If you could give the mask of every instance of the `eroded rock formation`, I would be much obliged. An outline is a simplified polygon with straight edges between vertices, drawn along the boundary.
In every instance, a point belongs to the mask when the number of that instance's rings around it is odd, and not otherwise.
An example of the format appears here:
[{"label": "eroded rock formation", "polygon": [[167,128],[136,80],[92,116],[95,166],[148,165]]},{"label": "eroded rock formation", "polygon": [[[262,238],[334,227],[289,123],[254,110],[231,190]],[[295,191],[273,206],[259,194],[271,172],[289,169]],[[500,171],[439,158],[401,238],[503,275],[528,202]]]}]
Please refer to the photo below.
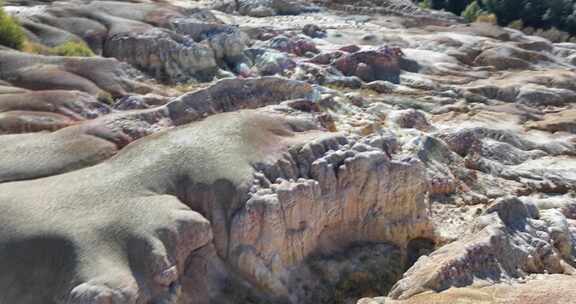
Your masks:
[{"label": "eroded rock formation", "polygon": [[[570,302],[576,264],[576,168],[574,44],[558,44],[514,30],[484,23],[462,24],[457,17],[420,8],[409,1],[259,1],[138,2],[100,1],[37,3],[14,0],[5,9],[23,24],[30,48],[23,52],[0,46],[0,303],[49,304],[370,303],[501,303],[565,303]],[[45,51],[71,41],[84,42],[95,54],[94,58],[57,56]]]},{"label": "eroded rock formation", "polygon": [[[281,280],[313,253],[334,253],[357,241],[393,241],[402,247],[412,238],[428,236],[431,232],[425,203],[426,183],[418,162],[401,162],[389,160],[376,139],[371,145],[351,142],[345,138],[318,130],[310,119],[285,117],[278,114],[245,110],[237,113],[215,115],[201,122],[140,141],[127,147],[111,160],[89,168],[42,179],[3,184],[2,205],[5,212],[1,259],[7,273],[0,281],[6,286],[19,286],[4,295],[6,299],[23,303],[39,303],[45,299],[57,302],[84,303],[97,300],[130,303],[146,303],[150,301],[163,301],[179,295],[178,283],[183,274],[198,275],[184,263],[195,257],[193,251],[211,243],[215,248],[215,256],[203,256],[204,259],[217,258],[255,288],[283,298],[296,297]],[[46,270],[45,275],[34,275],[33,282],[51,281],[59,288],[36,289],[33,295],[26,296],[25,273],[29,266]],[[25,250],[38,245],[41,241],[47,248],[39,256]],[[88,199],[82,198],[101,187],[109,194]],[[398,191],[388,191],[401,185],[410,179],[412,186]],[[208,298],[212,295],[190,294],[190,298]],[[23,255],[27,256],[25,265],[17,262]],[[156,152],[160,146],[166,153]],[[34,221],[36,217],[50,220]],[[48,250],[57,246],[56,253]]]}]

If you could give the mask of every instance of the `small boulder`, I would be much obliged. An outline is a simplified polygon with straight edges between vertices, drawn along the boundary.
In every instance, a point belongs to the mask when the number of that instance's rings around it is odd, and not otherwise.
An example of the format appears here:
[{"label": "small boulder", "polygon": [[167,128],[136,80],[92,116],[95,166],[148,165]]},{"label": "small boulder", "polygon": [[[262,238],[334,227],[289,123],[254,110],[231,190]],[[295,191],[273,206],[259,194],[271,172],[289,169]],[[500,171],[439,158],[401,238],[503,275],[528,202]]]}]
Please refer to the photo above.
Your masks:
[{"label": "small boulder", "polygon": [[361,51],[352,54],[348,54],[335,61],[333,65],[346,76],[356,76],[367,82],[371,82],[377,80],[385,80],[394,83],[400,83],[400,71],[399,60],[403,55],[402,51],[397,48],[382,47],[376,49]]},{"label": "small boulder", "polygon": [[341,51],[349,53],[355,53],[361,50],[361,48],[359,46],[355,45],[346,45],[348,46],[344,46],[339,49]]},{"label": "small boulder", "polygon": [[396,88],[396,85],[390,82],[386,81],[378,80],[379,81],[374,81],[366,84],[362,87],[372,90],[378,93],[383,93],[381,94],[389,93],[393,92]]},{"label": "small boulder", "polygon": [[429,131],[432,127],[425,114],[421,111],[411,109],[395,111],[390,114],[390,120],[394,123],[401,128],[413,128],[422,131]]},{"label": "small boulder", "polygon": [[310,52],[316,54],[320,53],[313,41],[307,38],[301,37],[289,37],[282,35],[270,39],[268,43],[268,47],[282,52],[294,54],[298,56],[304,56],[305,54]]},{"label": "small boulder", "polygon": [[303,28],[303,34],[304,34],[309,37],[314,38],[322,38],[326,37],[326,31],[321,28],[317,25],[313,24],[306,24]]}]

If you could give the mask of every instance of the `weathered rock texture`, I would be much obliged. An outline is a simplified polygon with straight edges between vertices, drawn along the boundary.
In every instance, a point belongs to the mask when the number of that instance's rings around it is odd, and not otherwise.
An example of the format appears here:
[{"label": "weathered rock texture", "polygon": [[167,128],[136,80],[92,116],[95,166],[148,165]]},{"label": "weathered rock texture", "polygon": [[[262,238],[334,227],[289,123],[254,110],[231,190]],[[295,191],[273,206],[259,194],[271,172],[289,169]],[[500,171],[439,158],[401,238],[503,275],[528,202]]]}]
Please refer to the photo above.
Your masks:
[{"label": "weathered rock texture", "polygon": [[[432,237],[426,201],[427,181],[419,161],[390,159],[384,139],[377,136],[363,139],[322,131],[318,114],[299,112],[285,106],[226,114],[219,113],[276,104],[283,100],[302,98],[313,101],[317,93],[307,84],[275,78],[245,80],[225,80],[207,89],[186,95],[158,108],[109,115],[46,135],[28,134],[13,138],[19,143],[7,143],[4,181],[63,174],[26,181],[5,183],[1,202],[7,211],[3,246],[17,251],[1,251],[0,261],[8,268],[23,252],[13,242],[22,243],[22,248],[35,245],[37,239],[48,233],[54,236],[47,242],[61,242],[63,249],[40,256],[27,255],[27,264],[47,271],[58,288],[36,289],[31,297],[24,297],[24,289],[16,288],[5,296],[11,301],[36,304],[50,298],[55,303],[83,303],[101,298],[120,303],[144,303],[181,298],[190,303],[231,298],[225,291],[229,280],[237,288],[248,283],[255,297],[294,302],[320,297],[328,298],[343,278],[323,286],[326,290],[311,294],[307,290],[317,283],[314,275],[302,276],[301,271],[314,256],[330,256],[358,243],[374,246],[383,242],[393,243],[399,249],[393,260],[402,263],[410,239]],[[121,133],[130,141],[173,125],[187,124],[207,116],[206,120],[134,142],[110,160],[97,164],[120,148],[101,136],[82,135],[95,144],[84,142],[77,132],[102,125],[112,134]],[[54,157],[35,159],[42,167],[17,165],[15,149],[31,151],[46,146],[55,148]],[[27,266],[11,268],[1,282],[26,288],[22,276]],[[56,256],[77,257],[77,264],[69,264],[54,275],[52,270],[63,266]],[[100,187],[110,193],[89,201],[81,198]],[[52,208],[63,210],[53,214],[49,222],[35,223],[34,216],[45,217]],[[186,282],[209,282],[211,289],[201,290]],[[57,149],[73,149],[75,144],[85,152],[74,151],[74,157]],[[399,274],[397,270],[389,273],[387,289]],[[124,218],[131,218],[120,231],[113,228]],[[197,263],[207,265],[207,273],[194,271]],[[133,205],[138,203],[138,215],[129,215]],[[145,125],[163,120],[162,124],[144,129]],[[68,219],[70,207],[80,213]],[[158,204],[167,206],[156,212],[150,211]],[[33,279],[39,282],[48,278],[38,274]],[[94,219],[88,222],[83,212],[89,212]],[[207,247],[195,256],[192,252],[199,247]],[[77,143],[66,140],[67,134],[73,135]],[[24,235],[12,234],[11,230],[26,231]],[[178,221],[174,212],[180,212],[184,218]],[[150,255],[140,256],[141,250],[150,251]],[[343,263],[342,275],[350,271]],[[102,245],[91,247],[95,239]],[[161,147],[166,153],[152,152]],[[93,190],[83,189],[89,182]],[[293,114],[273,113],[288,110]],[[109,269],[101,275],[100,269]]]},{"label": "weathered rock texture", "polygon": [[[335,252],[356,241],[391,240],[403,247],[410,239],[428,235],[430,231],[425,202],[426,184],[418,163],[390,161],[375,140],[372,145],[351,142],[341,137],[315,130],[311,120],[286,118],[275,114],[242,111],[234,114],[218,114],[201,122],[134,143],[108,162],[71,173],[25,182],[3,184],[1,203],[5,212],[0,260],[7,271],[0,281],[10,292],[4,295],[7,300],[23,303],[40,303],[48,299],[54,302],[84,303],[98,299],[127,303],[145,303],[178,297],[177,283],[183,274],[196,275],[185,263],[195,249],[207,245],[212,240],[219,258],[254,287],[277,297],[288,298],[289,287],[281,283],[281,279],[313,252]],[[24,281],[27,277],[38,283],[50,279],[57,288],[36,288],[31,295]],[[41,250],[39,256],[27,249],[42,244],[57,251]],[[46,270],[45,275],[38,272],[31,278],[26,275],[28,267]],[[211,295],[191,294],[190,298],[202,299]],[[411,187],[397,188],[408,180],[412,180]],[[94,196],[101,187],[109,194]],[[24,255],[27,263],[16,262]],[[34,218],[50,219],[37,222]],[[158,147],[167,152],[157,153]],[[82,199],[87,195],[94,199]]]},{"label": "weathered rock texture", "polygon": [[77,90],[89,93],[94,96],[110,94],[116,97],[123,96],[130,92],[148,93],[153,91],[153,88],[141,82],[136,81],[130,74],[135,72],[129,67],[125,66],[115,59],[108,59],[97,57],[89,58],[32,55],[19,52],[7,51],[0,51],[0,78],[14,86],[32,90]]},{"label": "weathered rock texture", "polygon": [[505,198],[496,202],[486,210],[484,214],[477,219],[469,235],[436,251],[428,257],[421,258],[392,289],[390,296],[394,298],[408,298],[413,295],[427,290],[442,291],[453,286],[461,287],[480,283],[477,281],[498,282],[526,276],[531,273],[563,273],[572,274],[574,270],[574,241],[566,217],[558,210],[551,209],[540,212],[535,206],[523,203],[519,198]]},{"label": "weathered rock texture", "polygon": [[315,11],[318,9],[305,1],[295,0],[241,0],[237,1],[223,0],[217,0],[210,6],[215,9],[224,11],[229,13],[236,12],[240,14],[255,17],[264,17],[278,15],[296,15],[305,12]]},{"label": "weathered rock texture", "polygon": [[47,46],[56,46],[68,41],[83,40],[97,53],[107,57],[113,57],[130,64],[162,82],[173,83],[196,81],[211,81],[218,74],[220,69],[231,69],[244,60],[241,53],[245,46],[245,39],[238,29],[223,23],[207,11],[196,9],[186,9],[166,4],[154,4],[98,1],[93,1],[83,4],[77,4],[72,10],[66,3],[56,4],[45,10],[31,11],[24,9],[17,14],[23,21],[25,28],[32,32],[31,39]]},{"label": "weathered rock texture", "polygon": [[467,287],[463,288],[453,288],[441,293],[424,293],[402,301],[379,298],[372,299],[366,298],[360,300],[358,304],[416,304],[439,303],[452,303],[456,304],[477,303],[481,304],[502,303],[520,304],[525,303],[570,303],[575,295],[571,287],[574,282],[574,276],[553,274],[554,275],[542,275],[536,276],[530,281],[510,284],[505,283],[476,288]]},{"label": "weathered rock texture", "polygon": [[[99,1],[36,3],[13,0],[6,9],[21,22],[35,54],[0,47],[0,303],[22,304],[118,304],[353,303],[364,297],[359,303],[553,303],[570,303],[576,255],[576,167],[574,43],[556,43],[491,24],[460,24],[459,18],[418,8],[411,1],[314,1],[321,9],[302,1],[189,1],[149,2]],[[85,42],[96,55],[88,58],[47,55],[47,49],[70,41]]]},{"label": "weathered rock texture", "polygon": [[[0,95],[3,106],[7,110],[13,107],[16,111],[7,111],[18,118],[22,117],[21,111],[40,110],[38,120],[46,126],[45,111],[56,110],[72,120],[69,125],[58,125],[50,121],[47,129],[61,129],[50,134],[36,133],[11,135],[0,138],[3,143],[0,153],[4,156],[0,159],[0,181],[28,179],[61,173],[93,165],[113,155],[120,149],[135,140],[158,131],[201,119],[209,115],[249,108],[256,108],[292,99],[306,98],[314,99],[315,92],[309,84],[275,78],[264,78],[248,80],[224,80],[207,89],[185,95],[163,106],[134,112],[115,112],[86,121],[77,117],[86,111],[83,107],[92,105],[105,112],[111,112],[110,108],[81,93],[71,92],[72,96],[81,97],[88,100],[77,99],[78,106],[59,98],[67,97],[60,91],[40,91],[15,95],[10,94]],[[7,133],[20,133],[38,131],[31,128],[40,125],[31,119],[27,119],[21,123],[12,123]],[[37,101],[33,109],[25,97],[32,101]],[[235,91],[234,95],[229,94],[231,88]]]},{"label": "weathered rock texture", "polygon": [[346,76],[356,76],[367,82],[371,82],[377,80],[384,80],[396,83],[400,83],[399,76],[400,72],[399,61],[402,54],[400,49],[386,48],[365,51],[361,51],[346,55],[334,62],[334,66]]}]

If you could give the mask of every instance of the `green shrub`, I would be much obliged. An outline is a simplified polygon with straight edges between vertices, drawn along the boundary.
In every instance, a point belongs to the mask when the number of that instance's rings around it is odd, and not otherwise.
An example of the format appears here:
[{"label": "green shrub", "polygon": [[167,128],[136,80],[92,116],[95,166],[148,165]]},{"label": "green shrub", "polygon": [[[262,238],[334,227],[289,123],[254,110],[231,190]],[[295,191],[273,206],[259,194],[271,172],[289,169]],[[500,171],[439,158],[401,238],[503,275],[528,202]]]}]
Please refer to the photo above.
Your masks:
[{"label": "green shrub", "polygon": [[107,105],[113,105],[114,101],[114,100],[111,94],[107,92],[103,91],[102,91],[98,93],[96,98],[97,98],[98,101]]},{"label": "green shrub", "polygon": [[480,22],[493,24],[497,24],[497,18],[495,14],[481,14],[476,17],[475,22]]},{"label": "green shrub", "polygon": [[52,48],[41,44],[29,41],[25,41],[22,51],[30,53],[45,55],[67,56],[86,57],[90,57],[95,55],[92,51],[86,44],[82,42],[70,41]]},{"label": "green shrub", "polygon": [[[540,29],[546,30],[552,28],[556,28],[561,31],[569,33],[572,36],[576,35],[576,0],[426,0],[432,9],[442,10],[446,10],[456,14],[464,16],[469,23],[475,21],[479,10],[486,12],[485,14],[495,14],[499,25],[509,25],[517,20],[521,20],[524,27],[530,27],[535,30]],[[423,0],[419,0],[421,5]],[[468,10],[464,13],[463,14],[463,10]]]},{"label": "green shrub", "polygon": [[91,49],[83,42],[70,41],[63,44],[50,49],[49,52],[51,55],[65,56],[90,57],[95,55],[94,54]]},{"label": "green shrub", "polygon": [[432,7],[430,0],[424,0],[419,3],[419,6],[424,9],[431,9]]},{"label": "green shrub", "polygon": [[36,54],[41,54],[48,55],[50,50],[50,48],[43,45],[39,43],[33,42],[26,40],[24,43],[23,47],[20,49],[24,52]]},{"label": "green shrub", "polygon": [[443,10],[451,12],[459,16],[463,11],[469,4],[476,0],[425,0],[428,4],[430,8],[438,10]]},{"label": "green shrub", "polygon": [[483,10],[481,8],[475,0],[474,2],[470,3],[462,13],[462,17],[464,17],[465,21],[470,23],[471,22],[475,22],[480,15],[484,14]]},{"label": "green shrub", "polygon": [[0,1],[0,44],[11,48],[19,50],[23,48],[26,40],[26,36],[20,24],[12,17],[7,14],[1,5],[3,5]]},{"label": "green shrub", "polygon": [[514,21],[509,24],[508,23],[508,27],[518,30],[523,30],[524,28],[524,24],[522,20],[519,19]]}]

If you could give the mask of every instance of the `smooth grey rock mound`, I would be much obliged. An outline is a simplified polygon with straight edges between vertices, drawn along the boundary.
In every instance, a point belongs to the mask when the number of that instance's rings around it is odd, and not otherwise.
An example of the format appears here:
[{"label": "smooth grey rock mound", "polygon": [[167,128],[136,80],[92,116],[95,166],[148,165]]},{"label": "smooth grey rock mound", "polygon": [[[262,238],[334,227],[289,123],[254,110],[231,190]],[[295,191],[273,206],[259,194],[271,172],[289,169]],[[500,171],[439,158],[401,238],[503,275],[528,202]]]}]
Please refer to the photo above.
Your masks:
[{"label": "smooth grey rock mound", "polygon": [[81,57],[67,57],[34,55],[12,51],[0,51],[0,79],[10,82],[14,86],[35,90],[76,90],[86,92],[94,96],[108,93],[117,97],[125,95],[129,92],[147,93],[154,91],[153,87],[142,82],[135,80],[132,76],[133,71],[117,60],[108,58],[92,57],[87,58]]},{"label": "smooth grey rock mound", "polygon": [[86,93],[75,91],[64,91],[53,90],[49,91],[37,91],[15,94],[0,94],[0,112],[19,111],[31,111],[56,113],[79,119],[88,119],[97,117],[111,112],[110,107],[97,100],[97,98]]},{"label": "smooth grey rock mound", "polygon": [[[0,204],[4,218],[0,236],[0,263],[5,270],[0,277],[0,283],[8,292],[3,295],[8,301],[22,303],[84,303],[99,300],[115,303],[174,303],[179,296],[194,303],[215,295],[193,293],[196,288],[178,283],[197,281],[202,272],[193,271],[188,263],[198,251],[199,259],[221,260],[228,274],[239,273],[243,282],[253,284],[277,297],[287,297],[291,286],[283,284],[281,278],[313,252],[335,252],[356,241],[374,241],[389,240],[403,247],[410,239],[429,235],[430,230],[425,202],[426,185],[419,163],[410,161],[390,161],[379,147],[351,141],[339,135],[322,131],[309,113],[292,117],[267,111],[244,110],[239,112],[214,115],[200,122],[190,124],[131,144],[110,160],[95,166],[55,176],[0,185]],[[213,243],[217,257],[196,250]],[[411,180],[410,187],[397,188],[407,180]],[[360,220],[367,222],[362,228],[355,224]],[[31,278],[29,267],[33,267],[35,275]],[[40,282],[53,281],[50,287]]]},{"label": "smooth grey rock mound", "polygon": [[[41,91],[19,94],[10,94],[0,95],[0,108],[7,111],[0,114],[0,127],[3,133],[27,133],[45,130],[56,131],[52,133],[40,133],[7,137],[0,137],[6,143],[0,149],[0,165],[3,169],[1,180],[6,181],[28,179],[57,174],[94,165],[113,155],[127,144],[145,136],[179,125],[199,120],[218,113],[235,111],[247,108],[256,108],[280,103],[287,100],[302,99],[313,101],[317,98],[315,89],[308,84],[279,78],[270,77],[245,80],[237,79],[223,80],[208,88],[187,94],[164,105],[140,110],[124,112],[112,111],[109,107],[102,105],[86,93],[63,91]],[[47,115],[56,115],[48,112],[41,111],[55,111],[64,121],[51,121],[45,123]],[[109,115],[91,117],[94,111],[101,111]],[[35,119],[45,124],[34,124],[29,116],[35,114]],[[23,110],[32,113],[25,117]],[[229,95],[231,90],[238,94]]]},{"label": "smooth grey rock mound", "polygon": [[508,46],[501,46],[486,50],[479,54],[476,58],[474,62],[475,65],[487,65],[492,66],[499,70],[518,69],[528,69],[534,64],[543,61],[550,61],[550,58],[544,54],[538,52],[520,49]]},{"label": "smooth grey rock mound", "polygon": [[115,143],[104,138],[85,133],[74,127],[70,127],[63,130],[47,134],[35,133],[0,136],[0,154],[3,158],[0,162],[0,182],[15,181],[54,175],[78,169],[96,164],[112,156],[118,151],[118,147]]}]

